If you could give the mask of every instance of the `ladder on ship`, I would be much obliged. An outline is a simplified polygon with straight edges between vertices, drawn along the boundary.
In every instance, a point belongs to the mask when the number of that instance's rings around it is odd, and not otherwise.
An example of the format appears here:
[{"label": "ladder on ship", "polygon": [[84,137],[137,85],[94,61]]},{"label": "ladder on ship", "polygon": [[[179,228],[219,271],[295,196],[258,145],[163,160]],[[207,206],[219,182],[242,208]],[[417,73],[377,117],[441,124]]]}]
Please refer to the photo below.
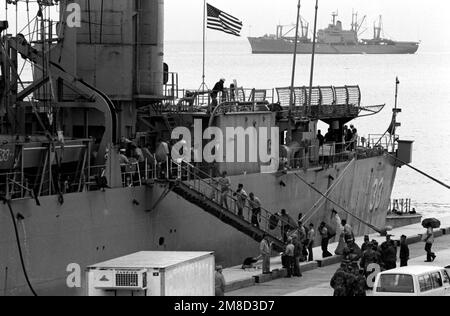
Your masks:
[{"label": "ladder on ship", "polygon": [[177,178],[172,180],[168,180],[170,190],[187,201],[197,206],[211,215],[217,218],[224,223],[231,226],[256,241],[261,242],[265,235],[272,246],[273,251],[281,252],[285,250],[285,243],[282,237],[282,227],[289,227],[294,230],[298,227],[292,227],[290,223],[284,222],[279,216],[261,208],[261,218],[259,228],[251,223],[252,211],[246,202],[243,216],[239,216],[237,211],[236,204],[237,200],[231,192],[227,196],[228,204],[229,208],[224,207],[219,204],[219,194],[220,194],[218,181],[199,169],[188,163],[184,162],[179,163],[173,162],[177,171]]}]

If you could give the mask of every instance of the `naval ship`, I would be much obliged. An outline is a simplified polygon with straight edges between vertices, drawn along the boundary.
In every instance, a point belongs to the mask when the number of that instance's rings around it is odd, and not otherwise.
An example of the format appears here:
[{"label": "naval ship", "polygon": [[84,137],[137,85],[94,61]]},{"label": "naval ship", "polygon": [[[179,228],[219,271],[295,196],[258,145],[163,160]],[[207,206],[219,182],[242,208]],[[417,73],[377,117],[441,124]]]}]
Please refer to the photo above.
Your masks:
[{"label": "naval ship", "polygon": [[[414,54],[418,51],[420,43],[416,42],[407,42],[395,41],[381,37],[383,33],[382,18],[381,15],[378,23],[373,26],[373,39],[359,39],[360,31],[365,19],[358,23],[358,13],[352,13],[352,18],[351,29],[347,30],[344,29],[341,21],[337,21],[337,13],[332,13],[332,22],[328,27],[317,32],[316,54]],[[292,54],[294,51],[295,38],[291,34],[295,27],[279,25],[277,28],[276,34],[266,35],[262,37],[248,37],[251,46],[253,54]],[[302,19],[301,28],[301,35],[298,40],[297,54],[312,54],[313,46],[312,40],[308,36],[309,24]],[[285,31],[287,27],[289,31]]]},{"label": "naval ship", "polygon": [[[76,271],[84,277],[85,268],[93,264],[143,250],[192,251],[215,251],[216,263],[231,266],[241,264],[244,258],[258,255],[260,242],[265,234],[273,244],[274,254],[284,249],[282,229],[295,228],[298,217],[317,226],[323,221],[333,226],[332,209],[336,210],[341,218],[347,218],[357,236],[373,231],[377,227],[384,227],[397,170],[401,166],[393,157],[411,154],[393,132],[345,143],[343,135],[343,126],[361,116],[376,115],[385,105],[363,106],[359,86],[284,87],[265,89],[235,87],[220,93],[215,104],[207,90],[183,90],[178,87],[178,76],[164,62],[164,0],[131,1],[127,0],[101,1],[62,0],[57,2],[41,0],[35,17],[30,16],[30,32],[13,34],[7,20],[0,22],[1,41],[0,52],[1,79],[0,86],[0,295],[85,295],[82,285],[72,280]],[[278,128],[279,134],[269,133],[268,148],[280,147],[279,155],[273,155],[269,162],[244,160],[238,163],[170,158],[166,151],[178,126],[199,135],[214,127],[225,132],[228,127],[242,128],[246,157],[262,137],[248,132],[251,127],[268,130]],[[261,201],[258,224],[252,223],[250,206],[247,202],[241,214],[237,213],[235,191],[240,183],[248,193],[253,192]],[[218,178],[225,170],[231,182],[231,191],[225,194],[227,205],[219,204]],[[319,122],[328,123],[332,137],[323,145],[316,137]],[[27,82],[21,78],[23,61],[32,66],[33,79]],[[9,12],[25,10],[24,2],[8,3]],[[209,152],[220,156],[224,151],[214,144]],[[287,210],[293,220],[277,216],[281,209]],[[194,147],[208,146],[211,135]],[[221,139],[218,132],[214,139],[227,144],[231,139]],[[56,19],[48,12],[53,9],[60,16]],[[394,108],[393,118],[401,111]],[[386,124],[400,125],[394,120]],[[191,149],[183,145],[183,152]]]}]

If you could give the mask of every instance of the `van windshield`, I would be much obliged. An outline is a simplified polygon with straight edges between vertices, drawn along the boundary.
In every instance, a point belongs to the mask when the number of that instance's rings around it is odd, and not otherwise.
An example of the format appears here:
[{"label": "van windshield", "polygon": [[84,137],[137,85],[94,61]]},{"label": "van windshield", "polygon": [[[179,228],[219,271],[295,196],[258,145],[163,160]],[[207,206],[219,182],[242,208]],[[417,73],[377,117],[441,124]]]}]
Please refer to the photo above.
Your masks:
[{"label": "van windshield", "polygon": [[385,274],[380,276],[380,280],[379,284],[377,288],[377,292],[382,293],[415,293],[414,288],[414,284],[412,275],[394,274]]}]

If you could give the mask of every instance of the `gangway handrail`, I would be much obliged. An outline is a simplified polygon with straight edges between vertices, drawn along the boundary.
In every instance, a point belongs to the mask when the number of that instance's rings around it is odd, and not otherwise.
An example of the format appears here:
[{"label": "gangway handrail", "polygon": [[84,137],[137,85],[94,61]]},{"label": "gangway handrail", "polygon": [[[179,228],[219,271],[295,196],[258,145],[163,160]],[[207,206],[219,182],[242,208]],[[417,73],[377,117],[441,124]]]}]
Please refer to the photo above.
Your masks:
[{"label": "gangway handrail", "polygon": [[[280,216],[271,212],[264,208],[265,207],[260,206],[261,212],[261,218],[264,218],[268,227],[270,225],[270,221],[271,217],[277,215],[280,227],[285,226],[290,228],[290,230],[296,230],[299,228],[298,225],[293,225],[285,220]],[[202,174],[206,177],[212,182],[219,184],[219,181],[215,179],[203,171],[197,168],[191,164],[183,160],[181,163],[175,162],[177,161],[172,160],[173,163],[182,169],[186,170],[190,174],[194,175],[194,182],[195,180],[195,173]],[[197,180],[205,184],[209,187],[215,191],[220,191],[220,189],[214,186],[203,178],[197,176]],[[228,193],[227,193],[226,197],[236,203],[238,202],[236,198]],[[244,209],[249,211],[249,214],[252,214],[252,209],[245,202]],[[182,163],[186,164],[187,168],[183,168]],[[265,232],[269,233],[269,230],[267,226]],[[192,173],[189,168],[192,168],[195,172]],[[246,202],[250,201],[247,197]],[[227,210],[231,212],[233,211]]]}]

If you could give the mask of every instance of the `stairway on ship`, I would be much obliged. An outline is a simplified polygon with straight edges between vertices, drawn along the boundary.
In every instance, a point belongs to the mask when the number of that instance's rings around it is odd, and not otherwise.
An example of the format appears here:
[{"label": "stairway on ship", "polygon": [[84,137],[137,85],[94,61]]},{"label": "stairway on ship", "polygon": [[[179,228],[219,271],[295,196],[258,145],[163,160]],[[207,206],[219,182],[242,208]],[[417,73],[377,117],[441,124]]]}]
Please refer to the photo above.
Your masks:
[{"label": "stairway on ship", "polygon": [[[281,237],[281,226],[288,227],[289,223],[284,223],[282,219],[262,208],[261,211],[261,219],[263,224],[258,228],[245,218],[238,215],[234,212],[220,205],[215,198],[211,196],[219,192],[219,188],[217,180],[211,178],[205,173],[191,165],[184,162],[180,164],[175,163],[179,175],[178,179],[168,180],[170,190],[187,201],[197,206],[204,211],[217,218],[224,223],[232,227],[251,238],[257,242],[261,242],[265,235],[272,246],[272,250],[279,252],[283,252],[286,245]],[[244,211],[251,215],[251,209],[246,205]],[[227,198],[232,201],[237,201],[230,193]],[[290,228],[296,229],[295,226]]]}]

